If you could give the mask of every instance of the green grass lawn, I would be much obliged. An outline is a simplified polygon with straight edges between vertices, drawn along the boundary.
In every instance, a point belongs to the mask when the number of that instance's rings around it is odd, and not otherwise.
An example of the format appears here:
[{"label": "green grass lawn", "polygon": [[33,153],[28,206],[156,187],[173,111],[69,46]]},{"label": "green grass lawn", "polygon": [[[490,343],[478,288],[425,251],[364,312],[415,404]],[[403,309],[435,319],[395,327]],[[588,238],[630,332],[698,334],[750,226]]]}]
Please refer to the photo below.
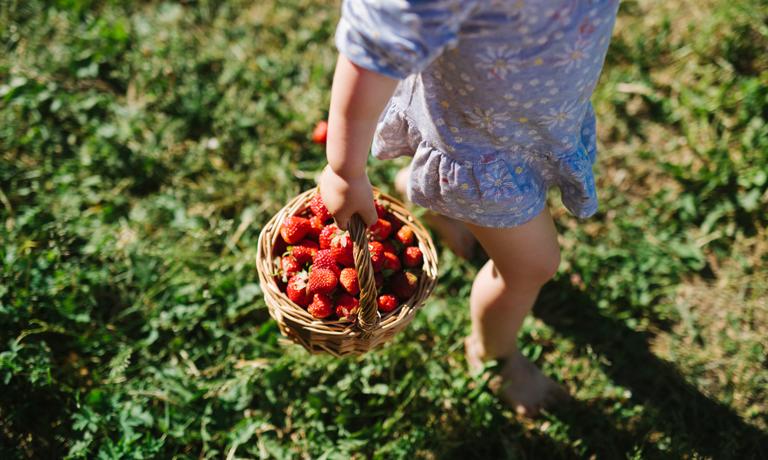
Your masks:
[{"label": "green grass lawn", "polygon": [[[546,286],[520,340],[523,352],[571,390],[576,399],[535,421],[519,420],[485,390],[483,378],[468,377],[461,344],[469,324],[466,298],[483,257],[466,262],[441,247],[439,286],[417,318],[390,346],[360,358],[312,357],[296,346],[284,346],[263,302],[255,270],[256,241],[262,225],[291,197],[311,186],[324,163],[324,150],[308,140],[313,124],[325,116],[336,52],[331,43],[339,5],[311,0],[142,2],[9,0],[0,9],[0,458],[460,458],[768,458],[768,7],[762,0],[624,1],[596,97],[601,150],[596,168],[602,210],[582,223],[566,213],[553,192],[552,203],[561,235],[563,262],[557,278]],[[400,162],[370,161],[372,183],[389,192]]]}]

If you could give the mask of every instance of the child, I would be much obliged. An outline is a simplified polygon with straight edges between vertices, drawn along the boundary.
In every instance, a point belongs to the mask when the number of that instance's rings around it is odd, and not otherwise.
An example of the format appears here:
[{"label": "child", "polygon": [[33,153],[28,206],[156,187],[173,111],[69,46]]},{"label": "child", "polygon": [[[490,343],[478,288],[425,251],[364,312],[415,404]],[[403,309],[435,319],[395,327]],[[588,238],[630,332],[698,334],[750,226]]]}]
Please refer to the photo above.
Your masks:
[{"label": "child", "polygon": [[345,228],[351,215],[357,212],[369,226],[376,221],[372,190],[366,171],[367,152],[372,143],[373,156],[384,159],[407,155],[412,157],[406,192],[410,201],[465,224],[491,258],[474,279],[470,300],[472,331],[464,343],[470,368],[481,368],[483,360],[496,359],[503,363],[493,384],[500,397],[518,412],[532,416],[551,401],[566,394],[564,389],[548,378],[516,349],[517,333],[543,285],[557,272],[560,257],[556,231],[545,201],[548,187],[559,186],[565,206],[581,219],[596,213],[597,203],[592,167],[595,160],[595,117],[589,100],[603,64],[619,0],[346,0],[335,38],[340,52],[332,88],[327,145],[328,164],[319,179],[322,197],[341,228]]}]

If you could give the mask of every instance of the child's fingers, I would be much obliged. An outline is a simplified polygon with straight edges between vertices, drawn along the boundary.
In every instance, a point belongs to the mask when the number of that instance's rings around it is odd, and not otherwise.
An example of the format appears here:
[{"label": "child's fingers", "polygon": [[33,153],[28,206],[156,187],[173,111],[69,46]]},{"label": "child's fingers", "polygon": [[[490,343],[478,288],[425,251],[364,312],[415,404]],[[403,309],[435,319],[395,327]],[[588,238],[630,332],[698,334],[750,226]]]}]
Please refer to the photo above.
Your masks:
[{"label": "child's fingers", "polygon": [[371,205],[366,207],[363,211],[358,214],[360,214],[366,226],[371,226],[376,223],[378,219],[378,215],[372,201]]},{"label": "child's fingers", "polygon": [[341,213],[337,213],[333,215],[334,220],[338,228],[342,230],[347,230],[347,226],[349,221],[349,215],[343,214]]}]

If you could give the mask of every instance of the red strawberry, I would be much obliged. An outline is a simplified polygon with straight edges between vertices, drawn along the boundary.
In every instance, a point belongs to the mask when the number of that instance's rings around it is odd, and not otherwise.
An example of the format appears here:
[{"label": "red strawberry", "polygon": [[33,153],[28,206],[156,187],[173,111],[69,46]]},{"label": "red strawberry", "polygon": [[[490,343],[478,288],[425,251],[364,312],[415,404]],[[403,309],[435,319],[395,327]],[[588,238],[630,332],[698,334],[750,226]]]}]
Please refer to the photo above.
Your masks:
[{"label": "red strawberry", "polygon": [[305,239],[292,246],[291,253],[298,263],[302,265],[312,261],[318,250],[318,246],[315,242],[308,239]]},{"label": "red strawberry", "polygon": [[333,291],[338,283],[338,278],[333,270],[325,268],[316,268],[311,270],[309,274],[308,287],[309,292],[314,294],[317,293],[328,294]]},{"label": "red strawberry", "polygon": [[375,272],[374,275],[375,284],[377,289],[377,291],[379,291],[383,288],[384,282],[384,277],[382,273],[380,272]]},{"label": "red strawberry", "polygon": [[312,269],[323,268],[331,269],[337,276],[340,275],[340,269],[336,262],[331,249],[320,249],[313,260]]},{"label": "red strawberry", "polygon": [[415,292],[418,279],[413,273],[402,271],[394,274],[390,280],[390,286],[394,294],[401,300],[408,300]]},{"label": "red strawberry", "polygon": [[312,269],[320,268],[324,268],[331,269],[338,276],[340,273],[340,269],[336,262],[331,249],[320,249],[315,256],[313,260]]},{"label": "red strawberry", "polygon": [[308,307],[308,311],[313,317],[321,319],[326,318],[334,313],[333,303],[332,299],[328,296],[324,294],[316,293],[313,298],[312,303]]},{"label": "red strawberry", "polygon": [[291,255],[286,255],[281,258],[281,266],[284,280],[290,279],[290,278],[301,270],[301,266],[295,258]]},{"label": "red strawberry", "polygon": [[423,255],[419,247],[414,246],[410,246],[405,249],[403,256],[403,265],[406,267],[421,267],[423,260]]},{"label": "red strawberry", "polygon": [[314,239],[318,239],[322,230],[325,226],[323,221],[317,216],[313,216],[309,219],[311,228],[308,235]]},{"label": "red strawberry", "polygon": [[304,238],[310,230],[311,226],[309,220],[305,218],[297,216],[289,216],[283,223],[280,230],[280,234],[287,244],[293,244],[298,242]]},{"label": "red strawberry", "polygon": [[371,241],[368,243],[371,260],[374,271],[379,271],[383,268],[384,262],[384,248],[381,242],[375,241]]},{"label": "red strawberry", "polygon": [[354,266],[353,245],[350,235],[346,232],[335,235],[331,242],[331,249],[334,257],[339,265],[350,267]]},{"label": "red strawberry", "polygon": [[397,251],[398,252],[396,247],[391,240],[385,240],[381,242],[385,252],[391,252],[397,254]]},{"label": "red strawberry", "polygon": [[359,293],[359,283],[356,268],[344,268],[341,272],[339,279],[340,283],[349,294],[355,295]]},{"label": "red strawberry", "polygon": [[306,285],[307,277],[305,272],[299,272],[299,273],[290,278],[286,287],[286,295],[295,303],[305,308],[311,301],[311,294],[307,292]]},{"label": "red strawberry", "polygon": [[388,212],[386,208],[380,201],[376,200],[374,200],[374,204],[377,212],[378,217],[384,219],[388,217]]},{"label": "red strawberry", "polygon": [[328,123],[324,120],[320,120],[316,125],[313,131],[312,136],[312,142],[319,144],[325,144],[327,140]]},{"label": "red strawberry", "polygon": [[386,269],[395,271],[400,270],[401,266],[401,262],[397,256],[394,252],[384,251],[384,262],[383,269]]},{"label": "red strawberry", "polygon": [[332,216],[325,205],[320,194],[318,193],[311,198],[309,205],[310,209],[314,215],[320,218],[322,222],[326,222],[332,218]]},{"label": "red strawberry", "polygon": [[354,317],[357,313],[359,306],[359,300],[353,296],[348,294],[340,294],[336,300],[336,315],[341,319],[350,319]]},{"label": "red strawberry", "polygon": [[414,242],[414,234],[412,229],[410,226],[404,225],[397,232],[395,238],[401,243],[405,246],[411,246]]},{"label": "red strawberry", "polygon": [[369,230],[374,240],[382,241],[386,239],[392,232],[392,225],[389,221],[379,218],[376,223],[370,226]]},{"label": "red strawberry", "polygon": [[331,224],[324,227],[319,235],[319,244],[321,249],[326,249],[330,248],[333,239],[340,231],[338,227],[335,224]]},{"label": "red strawberry", "polygon": [[397,298],[392,295],[386,294],[378,297],[377,302],[379,311],[386,313],[390,312],[396,309],[398,305]]}]

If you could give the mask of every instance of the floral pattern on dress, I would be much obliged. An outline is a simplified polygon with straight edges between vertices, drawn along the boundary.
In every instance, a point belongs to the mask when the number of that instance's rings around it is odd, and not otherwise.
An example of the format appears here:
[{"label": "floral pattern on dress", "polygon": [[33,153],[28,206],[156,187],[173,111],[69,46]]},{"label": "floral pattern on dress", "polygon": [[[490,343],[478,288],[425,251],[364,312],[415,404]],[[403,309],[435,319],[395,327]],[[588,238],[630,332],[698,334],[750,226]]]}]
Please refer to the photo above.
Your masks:
[{"label": "floral pattern on dress", "polygon": [[515,56],[520,52],[507,45],[495,46],[491,46],[487,47],[484,52],[478,55],[478,61],[476,65],[478,69],[486,71],[488,78],[495,78],[505,80],[508,74],[516,73],[520,72],[522,61]]},{"label": "floral pattern on dress", "polygon": [[373,156],[384,159],[411,155],[411,174],[407,189],[410,201],[448,216],[489,227],[510,227],[526,223],[546,206],[547,189],[559,186],[564,206],[581,219],[595,213],[598,207],[593,169],[596,158],[595,115],[589,100],[604,61],[618,6],[618,0],[552,0],[545,2],[518,0],[344,0],[335,42],[340,52],[362,67],[401,80],[379,122],[372,147]]}]

